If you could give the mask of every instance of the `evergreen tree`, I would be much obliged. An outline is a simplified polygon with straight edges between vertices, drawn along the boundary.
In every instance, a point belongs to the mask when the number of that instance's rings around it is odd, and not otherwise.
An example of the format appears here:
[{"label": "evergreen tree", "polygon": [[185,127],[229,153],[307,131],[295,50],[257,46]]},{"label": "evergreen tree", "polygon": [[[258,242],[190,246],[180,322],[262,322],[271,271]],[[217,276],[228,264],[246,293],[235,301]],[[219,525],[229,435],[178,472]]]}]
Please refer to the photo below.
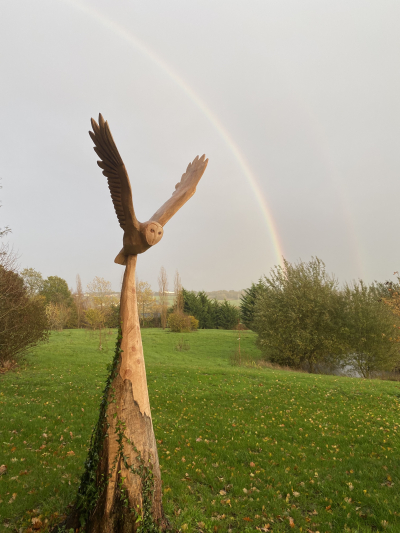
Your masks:
[{"label": "evergreen tree", "polygon": [[198,329],[214,329],[218,328],[225,329],[232,329],[237,324],[239,317],[239,310],[226,301],[219,303],[216,299],[211,300],[204,291],[197,293],[193,291],[189,291],[182,289],[183,300],[184,304],[184,312],[196,318],[199,322]]},{"label": "evergreen tree", "polygon": [[252,283],[251,287],[245,290],[245,295],[241,296],[240,311],[241,322],[249,329],[253,329],[254,312],[256,301],[258,295],[263,289],[263,283],[261,279],[257,283]]},{"label": "evergreen tree", "polygon": [[234,306],[230,304],[226,300],[218,305],[218,312],[217,327],[223,329],[234,329],[238,325],[240,313],[239,314],[239,309]]}]

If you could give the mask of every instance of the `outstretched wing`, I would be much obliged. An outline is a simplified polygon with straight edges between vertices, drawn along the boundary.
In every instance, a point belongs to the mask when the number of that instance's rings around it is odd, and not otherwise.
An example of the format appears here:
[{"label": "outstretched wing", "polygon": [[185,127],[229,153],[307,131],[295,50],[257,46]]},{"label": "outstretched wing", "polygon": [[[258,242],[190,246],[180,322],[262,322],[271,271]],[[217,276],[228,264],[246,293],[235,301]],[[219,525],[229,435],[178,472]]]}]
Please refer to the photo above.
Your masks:
[{"label": "outstretched wing", "polygon": [[175,185],[175,190],[170,199],[165,202],[151,218],[150,220],[158,222],[160,225],[164,226],[173,215],[192,197],[196,190],[196,187],[206,168],[208,163],[208,159],[205,159],[205,155],[199,157],[198,155],[188,166],[179,183]]},{"label": "outstretched wing", "polygon": [[132,227],[139,229],[139,223],[136,218],[133,207],[131,187],[128,175],[121,157],[116,146],[107,122],[103,118],[99,113],[99,125],[92,117],[91,121],[93,132],[88,131],[95,145],[94,149],[101,160],[97,162],[98,166],[103,169],[103,173],[107,178],[110,191],[113,203],[121,228],[125,230]]}]

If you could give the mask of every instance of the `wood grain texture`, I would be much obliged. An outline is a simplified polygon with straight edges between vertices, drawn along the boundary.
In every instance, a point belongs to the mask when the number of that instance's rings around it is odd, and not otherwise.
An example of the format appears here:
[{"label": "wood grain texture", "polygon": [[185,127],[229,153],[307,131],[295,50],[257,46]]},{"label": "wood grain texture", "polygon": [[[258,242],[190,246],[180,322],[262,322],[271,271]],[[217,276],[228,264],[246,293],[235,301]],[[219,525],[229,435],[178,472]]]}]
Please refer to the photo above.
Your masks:
[{"label": "wood grain texture", "polygon": [[121,364],[119,372],[123,380],[128,379],[131,381],[134,390],[135,400],[139,407],[141,413],[151,417],[144,358],[139,319],[137,302],[135,273],[136,271],[137,255],[127,257],[127,263],[125,271],[121,293],[120,313],[122,332],[121,351]]}]

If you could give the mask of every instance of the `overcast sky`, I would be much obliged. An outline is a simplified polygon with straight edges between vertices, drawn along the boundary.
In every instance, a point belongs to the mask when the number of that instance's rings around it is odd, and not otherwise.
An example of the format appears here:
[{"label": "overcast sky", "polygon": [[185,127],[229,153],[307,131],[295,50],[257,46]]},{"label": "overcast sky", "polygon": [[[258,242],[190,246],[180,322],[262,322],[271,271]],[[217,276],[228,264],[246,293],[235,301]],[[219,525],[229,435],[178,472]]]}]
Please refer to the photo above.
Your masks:
[{"label": "overcast sky", "polygon": [[90,117],[105,116],[130,176],[136,213],[140,221],[146,221],[170,195],[189,162],[199,153],[209,156],[209,165],[193,197],[165,227],[162,241],[138,258],[138,276],[156,288],[160,265],[166,268],[171,285],[177,268],[185,288],[193,290],[242,289],[278,264],[280,252],[291,262],[318,256],[341,281],[388,279],[400,268],[400,31],[400,5],[399,1],[207,0],[117,0],[2,0],[0,16],[0,104],[1,108],[0,149],[1,204],[0,226],[11,226],[10,241],[19,254],[21,267],[33,267],[44,275],[61,275],[72,287],[79,272],[84,286],[97,275],[108,279],[118,291],[123,268],[113,262],[122,245],[122,232],[114,212],[105,177],[101,174],[89,135]]}]

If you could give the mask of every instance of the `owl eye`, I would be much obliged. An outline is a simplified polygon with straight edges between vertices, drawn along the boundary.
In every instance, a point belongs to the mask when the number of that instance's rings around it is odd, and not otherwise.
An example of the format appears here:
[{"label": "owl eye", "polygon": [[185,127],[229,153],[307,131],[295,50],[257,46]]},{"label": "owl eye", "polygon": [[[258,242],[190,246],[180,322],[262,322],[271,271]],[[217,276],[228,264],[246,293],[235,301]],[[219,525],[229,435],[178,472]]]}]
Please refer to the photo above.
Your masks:
[{"label": "owl eye", "polygon": [[158,235],[161,235],[161,232],[158,232]]},{"label": "owl eye", "polygon": [[149,230],[153,233],[154,233],[154,229]]}]

